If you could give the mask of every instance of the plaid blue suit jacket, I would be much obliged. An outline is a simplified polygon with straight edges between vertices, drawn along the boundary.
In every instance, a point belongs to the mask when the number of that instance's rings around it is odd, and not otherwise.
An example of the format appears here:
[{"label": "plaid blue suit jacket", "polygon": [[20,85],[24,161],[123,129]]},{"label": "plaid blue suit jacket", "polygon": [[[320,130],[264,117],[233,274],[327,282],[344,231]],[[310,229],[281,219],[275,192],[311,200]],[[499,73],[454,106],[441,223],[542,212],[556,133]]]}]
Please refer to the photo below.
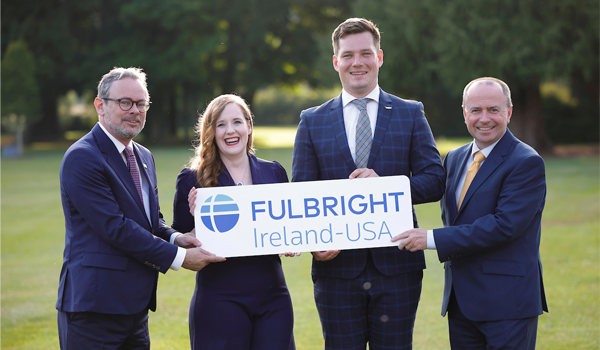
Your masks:
[{"label": "plaid blue suit jacket", "polygon": [[[422,102],[404,100],[380,90],[380,95],[377,119],[371,151],[367,167],[372,169],[380,176],[406,175],[410,178],[412,200],[413,204],[438,201],[442,197],[445,187],[445,175],[440,156],[435,144],[431,130],[425,117]],[[341,95],[319,106],[301,112],[293,153],[292,182],[340,179],[347,179],[356,168],[348,145],[343,116]],[[359,275],[366,265],[368,251],[370,250],[376,267],[381,273],[391,276],[426,268],[423,251],[413,253],[399,250],[395,247],[369,249],[344,250],[334,259],[324,262],[313,260],[312,275],[350,279]],[[418,228],[416,216],[413,209],[414,226]]]}]

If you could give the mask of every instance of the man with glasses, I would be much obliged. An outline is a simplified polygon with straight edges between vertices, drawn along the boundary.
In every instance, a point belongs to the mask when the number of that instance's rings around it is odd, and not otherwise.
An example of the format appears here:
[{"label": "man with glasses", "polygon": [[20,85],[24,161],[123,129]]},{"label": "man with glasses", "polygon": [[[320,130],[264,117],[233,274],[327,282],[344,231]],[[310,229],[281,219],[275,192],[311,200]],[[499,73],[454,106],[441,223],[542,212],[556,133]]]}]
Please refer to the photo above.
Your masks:
[{"label": "man with glasses", "polygon": [[145,72],[137,68],[115,68],[101,78],[98,88],[98,95],[94,102],[100,122],[87,134],[70,147],[64,156],[60,171],[61,196],[66,226],[64,257],[60,278],[57,304],[59,337],[61,349],[150,349],[148,326],[148,309],[155,311],[158,272],[166,273],[169,268],[176,270],[183,267],[197,272],[209,263],[225,260],[203,250],[192,232],[182,234],[167,226],[159,209],[156,172],[153,156],[147,149],[132,140],[143,129],[150,104]]}]

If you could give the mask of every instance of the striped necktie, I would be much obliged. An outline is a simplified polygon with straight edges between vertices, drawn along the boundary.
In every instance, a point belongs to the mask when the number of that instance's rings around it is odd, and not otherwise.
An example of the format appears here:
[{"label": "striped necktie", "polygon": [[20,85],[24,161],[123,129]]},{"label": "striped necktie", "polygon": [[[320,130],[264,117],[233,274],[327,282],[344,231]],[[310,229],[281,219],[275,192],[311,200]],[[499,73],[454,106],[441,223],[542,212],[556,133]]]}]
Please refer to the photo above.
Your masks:
[{"label": "striped necktie", "polygon": [[356,158],[355,163],[357,168],[366,168],[368,161],[372,143],[372,136],[370,120],[366,108],[367,102],[371,99],[367,98],[363,98],[361,99],[356,99],[352,101],[359,110],[359,116],[356,128],[356,137],[355,154]]},{"label": "striped necktie", "polygon": [[130,173],[132,177],[138,193],[142,204],[144,203],[142,193],[142,189],[140,175],[135,156],[132,150],[125,146],[124,154],[125,153],[127,160]]}]

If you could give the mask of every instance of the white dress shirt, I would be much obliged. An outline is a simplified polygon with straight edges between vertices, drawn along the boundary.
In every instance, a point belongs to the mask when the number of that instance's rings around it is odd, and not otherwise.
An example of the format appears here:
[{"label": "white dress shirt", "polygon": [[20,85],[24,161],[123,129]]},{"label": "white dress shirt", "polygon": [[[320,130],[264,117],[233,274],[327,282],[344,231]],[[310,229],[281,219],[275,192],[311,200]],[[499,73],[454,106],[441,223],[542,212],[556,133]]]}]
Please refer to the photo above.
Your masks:
[{"label": "white dress shirt", "polygon": [[[356,143],[356,128],[360,111],[356,105],[351,101],[358,99],[343,89],[341,96],[342,100],[344,124],[345,126],[348,144],[353,160],[356,161],[355,147]],[[372,137],[374,136],[377,118],[380,89],[378,85],[365,97],[370,99],[367,104],[367,111],[370,122]]]}]

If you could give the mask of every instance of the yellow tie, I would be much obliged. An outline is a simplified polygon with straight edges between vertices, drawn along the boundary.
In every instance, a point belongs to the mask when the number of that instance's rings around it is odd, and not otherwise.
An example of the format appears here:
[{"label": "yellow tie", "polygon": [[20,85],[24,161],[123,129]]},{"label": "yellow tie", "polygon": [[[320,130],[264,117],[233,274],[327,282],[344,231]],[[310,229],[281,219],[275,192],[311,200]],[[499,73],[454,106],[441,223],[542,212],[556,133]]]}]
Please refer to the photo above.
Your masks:
[{"label": "yellow tie", "polygon": [[461,206],[467,191],[469,187],[480,167],[481,162],[486,158],[479,150],[474,155],[474,160],[470,166],[467,172],[465,180],[460,196],[458,204],[457,211],[459,210]]}]

